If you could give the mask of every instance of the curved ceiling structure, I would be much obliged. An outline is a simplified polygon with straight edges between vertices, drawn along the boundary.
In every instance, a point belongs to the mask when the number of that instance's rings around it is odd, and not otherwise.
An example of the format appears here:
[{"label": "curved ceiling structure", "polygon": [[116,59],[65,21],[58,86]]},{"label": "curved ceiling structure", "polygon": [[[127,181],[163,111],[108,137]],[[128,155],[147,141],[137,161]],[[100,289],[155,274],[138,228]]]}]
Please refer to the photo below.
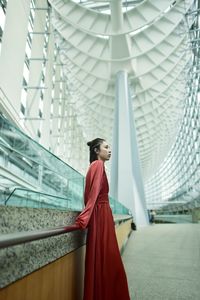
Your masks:
[{"label": "curved ceiling structure", "polygon": [[115,76],[118,71],[124,70],[128,72],[131,91],[133,112],[136,126],[139,152],[144,178],[148,179],[163,160],[175,140],[182,118],[185,92],[185,84],[184,71],[191,58],[191,53],[186,51],[188,40],[185,15],[194,1],[149,0],[143,1],[127,1],[127,7],[123,8],[124,3],[118,0],[112,1],[85,1],[81,2],[69,0],[50,0],[53,9],[52,20],[61,63],[66,82],[66,92],[72,104],[77,117],[77,122],[81,125],[85,138],[89,140],[98,136],[105,138],[111,143],[113,126],[115,101]]}]

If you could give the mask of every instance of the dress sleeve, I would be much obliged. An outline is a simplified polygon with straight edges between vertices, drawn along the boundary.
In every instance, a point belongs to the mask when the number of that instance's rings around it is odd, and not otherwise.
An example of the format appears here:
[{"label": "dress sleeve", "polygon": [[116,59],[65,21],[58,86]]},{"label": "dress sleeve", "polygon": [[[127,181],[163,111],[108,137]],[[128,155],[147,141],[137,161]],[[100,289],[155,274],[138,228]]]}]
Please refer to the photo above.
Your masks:
[{"label": "dress sleeve", "polygon": [[100,191],[103,174],[104,167],[103,164],[104,164],[102,160],[96,160],[91,167],[91,173],[89,179],[89,188],[88,186],[89,191],[86,196],[86,193],[85,196],[85,201],[86,205],[82,212],[79,214],[75,221],[75,225],[81,229],[85,229],[86,228],[88,224],[94,208],[96,201]]}]

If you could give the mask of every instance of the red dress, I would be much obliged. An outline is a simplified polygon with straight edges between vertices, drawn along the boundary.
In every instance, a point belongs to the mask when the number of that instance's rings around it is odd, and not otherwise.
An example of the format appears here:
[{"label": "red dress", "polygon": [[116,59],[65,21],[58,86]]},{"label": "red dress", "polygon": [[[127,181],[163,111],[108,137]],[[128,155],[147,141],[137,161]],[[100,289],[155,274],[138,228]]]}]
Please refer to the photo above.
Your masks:
[{"label": "red dress", "polygon": [[86,182],[84,194],[85,209],[80,213],[75,222],[78,227],[83,229],[88,228],[86,249],[85,268],[84,291],[84,300],[130,300],[126,275],[119,250],[115,232],[114,222],[108,196],[109,188],[107,178],[104,167],[104,162],[101,160],[97,160],[92,162],[86,176]]}]

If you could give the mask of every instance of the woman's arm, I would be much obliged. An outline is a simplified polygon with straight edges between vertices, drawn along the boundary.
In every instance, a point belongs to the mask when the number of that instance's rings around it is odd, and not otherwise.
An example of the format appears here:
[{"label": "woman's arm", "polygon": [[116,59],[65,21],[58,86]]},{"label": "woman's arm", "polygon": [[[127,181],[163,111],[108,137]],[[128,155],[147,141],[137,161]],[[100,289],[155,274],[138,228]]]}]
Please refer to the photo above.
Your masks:
[{"label": "woman's arm", "polygon": [[103,174],[104,166],[104,162],[101,160],[97,160],[92,164],[90,172],[91,170],[90,178],[87,180],[90,180],[89,185],[89,192],[87,196],[86,194],[87,199],[85,199],[86,205],[84,209],[78,216],[76,219],[75,224],[78,228],[84,229],[86,228],[88,224],[94,208],[96,201],[100,191]]}]

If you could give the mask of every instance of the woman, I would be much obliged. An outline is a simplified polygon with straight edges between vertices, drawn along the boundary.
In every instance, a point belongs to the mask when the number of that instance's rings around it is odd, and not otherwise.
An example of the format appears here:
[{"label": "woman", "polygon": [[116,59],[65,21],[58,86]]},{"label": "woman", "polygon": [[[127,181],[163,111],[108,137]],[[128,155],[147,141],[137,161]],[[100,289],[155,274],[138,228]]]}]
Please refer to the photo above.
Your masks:
[{"label": "woman", "polygon": [[104,162],[110,159],[111,151],[109,146],[104,139],[97,138],[86,144],[90,147],[90,166],[86,176],[86,182],[84,194],[85,209],[82,211],[76,219],[75,224],[78,228],[83,229],[88,228],[86,250],[85,270],[84,291],[84,300],[130,300],[126,276],[120,254],[117,242],[115,231],[114,222],[111,209],[109,205],[109,200],[108,196],[109,188],[107,178],[104,167]]}]

